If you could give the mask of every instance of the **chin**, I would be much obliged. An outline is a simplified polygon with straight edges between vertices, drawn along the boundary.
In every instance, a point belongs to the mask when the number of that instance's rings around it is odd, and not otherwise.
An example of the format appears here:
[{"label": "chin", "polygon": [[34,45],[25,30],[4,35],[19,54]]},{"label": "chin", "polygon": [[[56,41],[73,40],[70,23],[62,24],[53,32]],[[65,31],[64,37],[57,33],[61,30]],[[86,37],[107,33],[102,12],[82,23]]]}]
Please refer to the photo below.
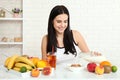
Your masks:
[{"label": "chin", "polygon": [[62,34],[64,33],[64,31],[60,31],[57,33]]}]

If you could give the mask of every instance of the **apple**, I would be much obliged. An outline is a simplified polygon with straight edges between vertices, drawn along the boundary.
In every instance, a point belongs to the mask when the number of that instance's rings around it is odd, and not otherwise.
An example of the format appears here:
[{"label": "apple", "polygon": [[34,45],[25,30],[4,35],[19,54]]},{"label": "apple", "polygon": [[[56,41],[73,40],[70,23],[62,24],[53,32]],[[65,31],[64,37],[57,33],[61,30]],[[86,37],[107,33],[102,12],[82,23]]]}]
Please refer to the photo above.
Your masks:
[{"label": "apple", "polygon": [[31,74],[32,77],[38,77],[40,73],[39,69],[35,68],[37,69],[32,69]]},{"label": "apple", "polygon": [[104,67],[102,66],[96,66],[95,71],[96,74],[101,75],[104,73]]},{"label": "apple", "polygon": [[50,75],[52,70],[50,66],[46,66],[48,67],[44,67],[42,71],[43,74],[46,75]]},{"label": "apple", "polygon": [[87,70],[90,72],[95,72],[95,67],[96,69],[97,64],[93,62],[91,62],[87,64]]}]

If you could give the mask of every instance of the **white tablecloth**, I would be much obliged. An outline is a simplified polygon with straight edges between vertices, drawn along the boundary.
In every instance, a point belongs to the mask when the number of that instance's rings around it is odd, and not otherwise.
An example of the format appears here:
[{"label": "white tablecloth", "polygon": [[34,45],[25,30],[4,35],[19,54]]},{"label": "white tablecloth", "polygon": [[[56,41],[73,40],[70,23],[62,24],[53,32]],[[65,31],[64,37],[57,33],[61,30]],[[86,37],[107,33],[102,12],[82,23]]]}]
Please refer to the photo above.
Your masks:
[{"label": "white tablecloth", "polygon": [[[86,68],[88,62],[81,58],[76,58],[78,59],[71,60],[64,62],[58,63],[56,69],[55,71],[54,69],[53,75],[49,76],[45,76],[41,74],[40,76],[36,78],[32,77],[23,77],[16,74],[11,73],[6,71],[5,70],[3,67],[3,65],[1,65],[0,70],[0,80],[89,80],[87,79],[92,80],[120,80],[120,69],[119,71],[120,67],[120,64],[116,64],[117,67],[118,65],[118,71],[116,73],[112,73],[112,71],[110,74],[96,75],[98,74],[88,72]],[[77,63],[81,64],[84,68],[79,72],[73,72],[67,69],[68,65],[67,67],[67,64],[71,64],[73,63]],[[114,63],[114,61],[110,61],[113,63]]]}]

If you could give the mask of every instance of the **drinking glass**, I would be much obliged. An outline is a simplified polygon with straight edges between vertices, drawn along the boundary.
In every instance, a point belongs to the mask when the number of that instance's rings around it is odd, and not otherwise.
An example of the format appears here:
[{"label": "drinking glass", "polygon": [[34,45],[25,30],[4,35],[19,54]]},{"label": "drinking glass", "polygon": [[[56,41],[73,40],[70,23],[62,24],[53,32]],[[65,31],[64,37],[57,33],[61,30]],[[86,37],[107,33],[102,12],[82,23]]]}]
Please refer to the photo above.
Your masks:
[{"label": "drinking glass", "polygon": [[53,68],[56,69],[56,55],[54,54],[48,54],[47,56],[49,65]]}]

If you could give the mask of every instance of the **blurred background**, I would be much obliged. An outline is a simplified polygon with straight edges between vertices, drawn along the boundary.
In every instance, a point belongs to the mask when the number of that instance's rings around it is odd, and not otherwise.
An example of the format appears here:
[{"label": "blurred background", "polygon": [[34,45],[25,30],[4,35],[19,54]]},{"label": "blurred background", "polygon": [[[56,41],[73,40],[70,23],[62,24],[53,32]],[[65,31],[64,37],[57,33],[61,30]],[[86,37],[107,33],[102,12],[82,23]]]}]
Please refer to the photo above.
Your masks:
[{"label": "blurred background", "polygon": [[45,35],[47,33],[47,29],[48,21],[49,14],[52,8],[57,5],[65,5],[68,9],[70,13],[70,21],[71,29],[78,30],[83,36],[87,44],[91,51],[97,51],[101,53],[106,56],[109,60],[112,60],[116,62],[117,65],[117,61],[120,60],[119,55],[120,57],[120,36],[119,38],[120,30],[120,0],[24,0],[23,3],[22,8],[23,6],[23,43],[23,54],[26,54],[32,56],[37,56],[41,57],[41,42],[43,35]]}]

